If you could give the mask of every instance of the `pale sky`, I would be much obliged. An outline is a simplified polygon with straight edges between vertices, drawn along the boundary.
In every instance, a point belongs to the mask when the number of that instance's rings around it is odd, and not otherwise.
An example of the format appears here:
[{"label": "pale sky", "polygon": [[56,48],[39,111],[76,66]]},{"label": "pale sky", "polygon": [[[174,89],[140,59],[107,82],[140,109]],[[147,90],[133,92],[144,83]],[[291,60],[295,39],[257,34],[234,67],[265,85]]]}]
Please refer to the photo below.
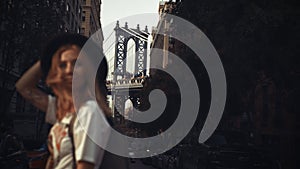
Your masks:
[{"label": "pale sky", "polygon": [[103,27],[104,27],[112,22],[114,22],[119,19],[133,15],[147,13],[158,13],[158,9],[159,1],[162,1],[160,0],[102,0],[101,13],[101,22]]}]

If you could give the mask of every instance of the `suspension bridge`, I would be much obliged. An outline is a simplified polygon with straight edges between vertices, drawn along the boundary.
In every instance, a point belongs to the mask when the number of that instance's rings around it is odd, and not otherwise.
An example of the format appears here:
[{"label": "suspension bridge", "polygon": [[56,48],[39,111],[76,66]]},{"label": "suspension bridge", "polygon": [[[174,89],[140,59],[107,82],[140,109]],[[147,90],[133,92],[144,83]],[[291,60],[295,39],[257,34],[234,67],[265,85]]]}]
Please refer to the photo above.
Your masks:
[{"label": "suspension bridge", "polygon": [[148,62],[147,62],[149,53],[148,51],[150,42],[149,38],[150,34],[147,27],[143,30],[141,30],[138,24],[136,28],[129,28],[127,22],[123,27],[119,25],[119,21],[117,21],[116,26],[104,41],[103,46],[105,55],[108,61],[109,69],[108,68],[109,73],[108,75],[107,84],[108,92],[112,99],[112,107],[116,107],[113,110],[115,117],[121,117],[120,114],[124,112],[125,101],[130,98],[129,93],[139,92],[143,87],[145,80],[148,76],[147,67]]}]

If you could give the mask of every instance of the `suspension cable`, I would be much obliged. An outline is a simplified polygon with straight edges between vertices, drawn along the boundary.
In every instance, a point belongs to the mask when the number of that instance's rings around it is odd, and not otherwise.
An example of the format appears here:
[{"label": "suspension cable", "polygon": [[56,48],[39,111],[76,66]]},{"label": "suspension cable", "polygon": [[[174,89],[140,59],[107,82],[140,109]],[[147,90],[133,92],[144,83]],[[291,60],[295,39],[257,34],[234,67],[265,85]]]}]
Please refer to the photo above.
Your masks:
[{"label": "suspension cable", "polygon": [[114,42],[107,48],[109,49],[105,50],[104,54],[106,55],[107,52],[111,50],[111,49],[115,44],[115,42]]},{"label": "suspension cable", "polygon": [[142,38],[147,39],[141,35],[133,29],[131,28],[128,29],[136,34],[136,35],[141,37]]},{"label": "suspension cable", "polygon": [[104,44],[107,42],[114,32],[114,30],[113,30],[108,37],[107,37],[103,43]]},{"label": "suspension cable", "polygon": [[139,37],[131,32],[123,28],[119,28],[121,29],[135,37],[138,38],[143,41],[147,41],[148,40],[142,37]]}]

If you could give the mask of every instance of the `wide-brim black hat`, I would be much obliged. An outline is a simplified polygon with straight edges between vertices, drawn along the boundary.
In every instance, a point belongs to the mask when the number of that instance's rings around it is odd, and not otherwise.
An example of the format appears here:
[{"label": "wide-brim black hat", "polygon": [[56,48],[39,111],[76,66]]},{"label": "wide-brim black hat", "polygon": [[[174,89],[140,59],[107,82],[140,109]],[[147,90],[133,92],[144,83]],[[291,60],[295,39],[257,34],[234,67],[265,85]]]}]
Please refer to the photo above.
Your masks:
[{"label": "wide-brim black hat", "polygon": [[86,42],[87,42],[88,38],[82,35],[76,34],[66,33],[63,33],[59,34],[50,39],[43,49],[43,53],[41,59],[40,57],[41,63],[41,67],[45,78],[48,74],[49,70],[51,66],[52,58],[56,51],[61,47],[67,45],[76,45],[82,48]]},{"label": "wide-brim black hat", "polygon": [[[82,48],[88,40],[88,37],[78,34],[65,33],[61,33],[50,39],[48,43],[46,45],[43,51],[43,54],[40,60],[41,60],[41,66],[43,73],[44,80],[47,76],[51,66],[52,58],[56,51],[61,47],[67,45],[76,45]],[[105,81],[107,76],[108,68],[107,61],[105,57],[103,57],[103,61],[102,59],[100,66],[98,68],[97,76],[100,81]],[[85,51],[89,54],[97,54],[104,56],[102,48],[98,46],[96,42],[92,43],[92,41],[88,44],[94,46],[91,48],[92,47],[88,48],[92,51]]]}]

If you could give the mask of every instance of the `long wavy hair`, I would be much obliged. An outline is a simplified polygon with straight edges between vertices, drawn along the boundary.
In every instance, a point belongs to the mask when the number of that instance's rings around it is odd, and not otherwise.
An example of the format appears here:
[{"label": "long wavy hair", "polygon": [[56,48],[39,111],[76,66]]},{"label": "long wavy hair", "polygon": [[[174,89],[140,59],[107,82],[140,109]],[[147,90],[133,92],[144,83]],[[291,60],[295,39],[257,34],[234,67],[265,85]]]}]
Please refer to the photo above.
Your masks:
[{"label": "long wavy hair", "polygon": [[63,78],[59,72],[60,59],[63,52],[70,49],[78,50],[79,48],[78,46],[74,45],[66,45],[61,47],[55,52],[55,53],[52,58],[51,65],[50,69],[46,78],[46,84],[51,88],[57,99],[57,104],[56,113],[57,119],[60,120],[66,115],[66,113],[74,108],[72,94],[71,90],[66,90],[66,86],[64,82]]},{"label": "long wavy hair", "polygon": [[[45,49],[49,51],[44,55],[45,57],[41,59],[43,72],[47,75],[45,77],[46,84],[50,87],[57,98],[56,116],[58,120],[61,120],[66,114],[74,105],[73,102],[72,94],[71,90],[65,90],[64,82],[59,73],[58,72],[60,62],[61,54],[65,51],[70,49],[81,50],[81,49],[87,40],[87,38],[81,35],[66,34],[62,34],[53,39],[50,43],[50,45]],[[112,115],[107,100],[107,95],[106,80],[108,69],[107,60],[103,57],[104,58],[101,62],[98,68],[97,74],[95,82],[95,95],[93,94],[96,98],[98,104],[103,111],[106,116],[109,117]],[[84,98],[80,101],[83,103],[90,97],[81,97]],[[104,56],[102,52],[100,49],[96,49],[100,55]],[[52,55],[48,52],[53,53]]]}]

